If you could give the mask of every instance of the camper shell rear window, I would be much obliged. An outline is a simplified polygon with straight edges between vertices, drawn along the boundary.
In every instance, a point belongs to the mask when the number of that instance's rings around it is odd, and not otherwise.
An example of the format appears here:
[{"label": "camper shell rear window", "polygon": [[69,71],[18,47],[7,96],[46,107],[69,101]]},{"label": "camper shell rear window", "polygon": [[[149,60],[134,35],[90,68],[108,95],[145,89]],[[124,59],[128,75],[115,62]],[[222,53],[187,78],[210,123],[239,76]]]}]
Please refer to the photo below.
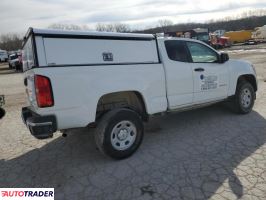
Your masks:
[{"label": "camper shell rear window", "polygon": [[22,54],[23,66],[24,70],[26,70],[30,69],[35,65],[34,58],[33,40],[32,36],[29,36],[29,37],[25,43],[23,49]]}]

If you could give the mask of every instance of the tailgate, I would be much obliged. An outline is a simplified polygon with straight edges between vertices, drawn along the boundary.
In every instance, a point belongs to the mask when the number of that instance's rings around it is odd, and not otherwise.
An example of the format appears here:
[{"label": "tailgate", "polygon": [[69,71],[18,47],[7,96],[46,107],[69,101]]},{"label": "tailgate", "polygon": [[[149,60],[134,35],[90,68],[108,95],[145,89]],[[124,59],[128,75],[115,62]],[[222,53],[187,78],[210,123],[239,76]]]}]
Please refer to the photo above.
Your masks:
[{"label": "tailgate", "polygon": [[33,70],[29,70],[25,72],[24,84],[26,88],[26,92],[29,105],[33,107],[33,108],[37,108],[36,96],[35,94],[34,77],[34,72]]}]

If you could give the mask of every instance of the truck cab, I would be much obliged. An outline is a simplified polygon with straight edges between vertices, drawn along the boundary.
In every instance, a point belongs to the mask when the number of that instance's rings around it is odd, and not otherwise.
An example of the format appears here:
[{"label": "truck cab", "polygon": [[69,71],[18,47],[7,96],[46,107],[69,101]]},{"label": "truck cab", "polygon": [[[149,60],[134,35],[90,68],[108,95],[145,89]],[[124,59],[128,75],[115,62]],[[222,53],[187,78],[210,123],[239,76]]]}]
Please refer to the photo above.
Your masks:
[{"label": "truck cab", "polygon": [[163,59],[162,60],[166,75],[167,94],[168,102],[168,109],[171,110],[182,109],[188,107],[193,107],[227,99],[235,95],[236,87],[240,77],[245,76],[253,86],[255,91],[257,90],[257,86],[255,70],[249,62],[229,59],[229,56],[225,53],[220,53],[202,41],[180,38],[161,38],[158,39],[160,47],[160,54]]}]

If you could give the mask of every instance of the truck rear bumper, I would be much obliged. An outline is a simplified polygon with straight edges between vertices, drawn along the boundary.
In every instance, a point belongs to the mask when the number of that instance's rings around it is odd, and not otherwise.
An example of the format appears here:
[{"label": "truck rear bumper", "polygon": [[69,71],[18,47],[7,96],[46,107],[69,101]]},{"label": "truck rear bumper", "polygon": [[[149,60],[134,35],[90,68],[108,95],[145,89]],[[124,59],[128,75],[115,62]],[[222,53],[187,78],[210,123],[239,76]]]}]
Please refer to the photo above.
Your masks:
[{"label": "truck rear bumper", "polygon": [[27,107],[23,107],[22,110],[21,116],[24,123],[28,128],[33,136],[37,138],[38,139],[44,139],[52,137],[54,132],[56,132],[57,128],[56,118],[54,115],[42,116],[41,116],[36,113],[32,111]]}]

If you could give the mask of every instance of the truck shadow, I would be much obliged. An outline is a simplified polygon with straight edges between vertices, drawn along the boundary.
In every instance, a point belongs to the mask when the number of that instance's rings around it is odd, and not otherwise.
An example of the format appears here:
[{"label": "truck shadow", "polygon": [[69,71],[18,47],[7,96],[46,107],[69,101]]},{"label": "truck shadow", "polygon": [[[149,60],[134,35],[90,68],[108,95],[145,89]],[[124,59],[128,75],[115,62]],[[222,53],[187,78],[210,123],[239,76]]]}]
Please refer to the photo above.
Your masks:
[{"label": "truck shadow", "polygon": [[57,199],[64,199],[68,197],[82,199],[94,195],[94,199],[109,197],[109,199],[121,199],[125,188],[138,196],[145,195],[162,198],[171,197],[178,199],[208,199],[219,191],[231,191],[237,198],[241,198],[244,193],[243,179],[247,178],[246,168],[255,167],[256,162],[246,162],[244,166],[240,165],[266,142],[266,121],[260,114],[254,111],[248,115],[235,115],[217,106],[207,108],[176,114],[172,114],[159,118],[153,119],[151,123],[146,126],[146,134],[140,149],[131,157],[125,160],[115,161],[101,155],[94,145],[93,130],[84,129],[71,131],[67,138],[58,137],[40,148],[36,148],[18,157],[8,160],[0,160],[0,187],[55,187]]}]

